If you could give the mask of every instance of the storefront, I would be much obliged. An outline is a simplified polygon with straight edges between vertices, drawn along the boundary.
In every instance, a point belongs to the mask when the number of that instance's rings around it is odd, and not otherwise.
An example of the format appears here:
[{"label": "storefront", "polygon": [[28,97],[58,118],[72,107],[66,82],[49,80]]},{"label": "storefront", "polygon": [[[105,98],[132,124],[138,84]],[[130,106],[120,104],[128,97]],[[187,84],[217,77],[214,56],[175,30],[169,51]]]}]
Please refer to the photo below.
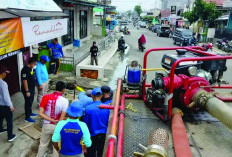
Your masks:
[{"label": "storefront", "polygon": [[23,43],[23,39],[22,26],[20,18],[15,18],[11,19],[0,19],[0,64],[6,66],[9,71],[12,72],[6,76],[5,81],[7,82],[10,94],[12,95],[20,91],[19,69],[18,67],[19,67],[18,61],[20,57],[19,57],[22,53]]}]

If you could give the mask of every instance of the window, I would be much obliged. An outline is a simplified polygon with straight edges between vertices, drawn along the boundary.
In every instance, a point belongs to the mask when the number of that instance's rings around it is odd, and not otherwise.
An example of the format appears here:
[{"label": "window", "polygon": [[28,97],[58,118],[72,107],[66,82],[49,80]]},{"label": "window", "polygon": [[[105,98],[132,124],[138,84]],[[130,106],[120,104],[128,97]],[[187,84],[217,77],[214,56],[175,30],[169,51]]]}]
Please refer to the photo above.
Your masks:
[{"label": "window", "polygon": [[80,39],[82,39],[86,37],[87,37],[87,11],[82,10],[81,12],[80,10]]},{"label": "window", "polygon": [[69,44],[73,43],[74,37],[74,11],[72,10],[64,10],[64,13],[69,14],[68,23],[67,34],[63,36],[62,37],[62,42],[64,46]]}]

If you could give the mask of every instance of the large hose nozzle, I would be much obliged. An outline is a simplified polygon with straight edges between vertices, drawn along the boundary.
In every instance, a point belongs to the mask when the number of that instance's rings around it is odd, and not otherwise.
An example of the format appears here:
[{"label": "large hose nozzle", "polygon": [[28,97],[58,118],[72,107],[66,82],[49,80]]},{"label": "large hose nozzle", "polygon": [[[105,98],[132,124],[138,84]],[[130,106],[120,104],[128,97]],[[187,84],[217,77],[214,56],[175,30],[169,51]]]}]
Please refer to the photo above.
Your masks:
[{"label": "large hose nozzle", "polygon": [[201,90],[194,95],[193,100],[196,104],[202,106],[200,107],[204,107],[207,110],[209,114],[216,118],[222,123],[228,127],[230,129],[232,129],[232,108],[230,107],[222,101],[215,97],[211,94],[203,90]]},{"label": "large hose nozzle", "polygon": [[135,156],[148,157],[167,157],[168,142],[169,138],[167,131],[163,129],[159,128],[160,129],[152,130],[151,132],[148,139],[148,147],[142,146],[144,145],[139,144],[139,147],[145,152],[144,154],[135,152],[134,154]]}]

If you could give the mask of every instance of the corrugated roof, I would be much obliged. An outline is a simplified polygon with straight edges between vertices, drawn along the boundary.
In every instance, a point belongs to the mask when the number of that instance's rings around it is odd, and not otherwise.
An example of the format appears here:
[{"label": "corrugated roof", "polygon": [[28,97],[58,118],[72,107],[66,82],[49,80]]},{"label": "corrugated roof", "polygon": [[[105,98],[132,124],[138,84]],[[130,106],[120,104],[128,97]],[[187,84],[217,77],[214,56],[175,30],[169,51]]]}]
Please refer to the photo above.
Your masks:
[{"label": "corrugated roof", "polygon": [[7,10],[3,10],[6,12],[12,14],[16,16],[23,17],[66,17],[69,15],[62,12],[56,12],[40,11],[31,11],[27,10],[15,9],[5,9]]},{"label": "corrugated roof", "polygon": [[0,11],[0,19],[2,19],[15,18],[19,16],[14,15],[4,11]]}]

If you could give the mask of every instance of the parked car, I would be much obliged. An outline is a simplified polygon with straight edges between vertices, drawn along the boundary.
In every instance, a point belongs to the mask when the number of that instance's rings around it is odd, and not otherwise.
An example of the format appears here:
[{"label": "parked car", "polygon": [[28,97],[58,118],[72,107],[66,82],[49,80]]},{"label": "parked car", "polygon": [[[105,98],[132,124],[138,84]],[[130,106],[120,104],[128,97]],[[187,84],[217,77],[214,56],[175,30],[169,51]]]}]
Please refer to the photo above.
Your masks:
[{"label": "parked car", "polygon": [[154,26],[153,24],[149,24],[148,29],[151,31]]},{"label": "parked car", "polygon": [[128,23],[126,22],[120,22],[120,32],[123,32],[126,25],[128,28]]},{"label": "parked car", "polygon": [[191,30],[187,29],[183,29],[177,28],[173,35],[173,43],[175,44],[179,43],[181,45],[179,46],[191,45],[191,43],[188,43],[194,41],[194,39],[193,32]]},{"label": "parked car", "polygon": [[146,22],[143,22],[139,23],[140,28],[146,28],[147,26]]},{"label": "parked car", "polygon": [[157,36],[161,37],[162,36],[169,37],[170,31],[170,27],[168,26],[161,26],[157,29],[156,33],[157,31]]},{"label": "parked car", "polygon": [[158,24],[155,24],[154,26],[153,24],[152,31],[152,32],[156,33],[157,29],[158,28],[162,25]]}]

